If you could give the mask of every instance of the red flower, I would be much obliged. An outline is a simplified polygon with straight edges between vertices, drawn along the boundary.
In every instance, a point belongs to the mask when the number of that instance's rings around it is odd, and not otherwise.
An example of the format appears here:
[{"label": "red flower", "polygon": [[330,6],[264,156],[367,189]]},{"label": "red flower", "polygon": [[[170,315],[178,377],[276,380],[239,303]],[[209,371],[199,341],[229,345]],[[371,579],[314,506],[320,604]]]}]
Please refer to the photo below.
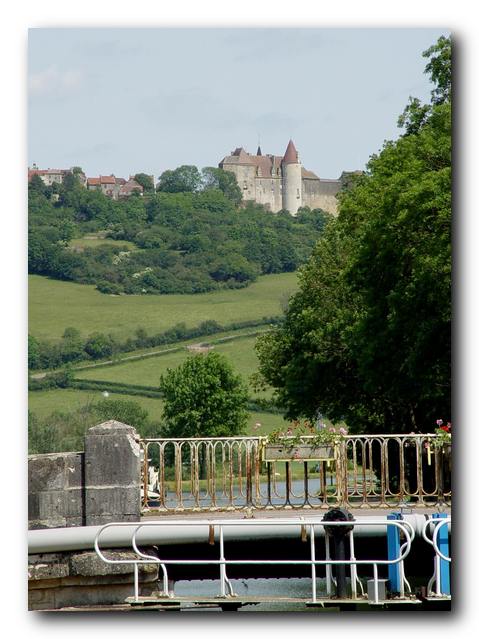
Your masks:
[{"label": "red flower", "polygon": [[451,428],[449,423],[446,425],[440,426],[440,430],[447,432],[450,432]]}]

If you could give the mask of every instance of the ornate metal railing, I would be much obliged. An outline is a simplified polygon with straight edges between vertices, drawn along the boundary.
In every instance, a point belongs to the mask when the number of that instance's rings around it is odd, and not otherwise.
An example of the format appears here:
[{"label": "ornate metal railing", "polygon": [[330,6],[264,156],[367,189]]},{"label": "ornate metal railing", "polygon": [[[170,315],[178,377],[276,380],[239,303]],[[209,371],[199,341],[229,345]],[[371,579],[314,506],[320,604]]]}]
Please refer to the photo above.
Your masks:
[{"label": "ornate metal railing", "polygon": [[[140,439],[143,454],[142,477],[142,508],[144,512],[159,511],[164,512],[232,510],[250,508],[272,509],[293,508],[327,508],[338,505],[359,508],[390,508],[394,506],[418,507],[448,505],[451,500],[451,449],[435,448],[433,434],[394,435],[348,435],[337,445],[334,459],[325,461],[298,460],[265,462],[263,454],[266,438],[259,437],[158,439]],[[304,443],[312,438],[305,436]]]}]

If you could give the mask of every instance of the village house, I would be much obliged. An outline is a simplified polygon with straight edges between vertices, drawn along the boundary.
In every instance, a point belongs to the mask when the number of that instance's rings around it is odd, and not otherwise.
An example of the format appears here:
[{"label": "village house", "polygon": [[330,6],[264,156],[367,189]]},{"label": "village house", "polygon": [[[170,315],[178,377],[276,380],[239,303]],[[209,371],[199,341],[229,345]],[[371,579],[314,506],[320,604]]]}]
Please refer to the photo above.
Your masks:
[{"label": "village house", "polygon": [[30,182],[34,176],[38,176],[46,186],[50,186],[63,183],[66,175],[74,173],[79,180],[81,184],[89,190],[98,190],[108,197],[115,199],[122,199],[130,197],[135,192],[143,196],[143,187],[130,175],[128,179],[118,178],[112,174],[108,176],[90,177],[88,179],[82,171],[72,169],[39,169],[35,163],[33,166],[28,168],[28,181]]},{"label": "village house", "polygon": [[143,187],[130,176],[128,180],[121,178],[117,178],[113,175],[108,176],[92,177],[87,179],[87,188],[90,190],[100,190],[105,195],[113,199],[127,198],[136,190],[141,195],[143,195]]},{"label": "village house", "polygon": [[[50,186],[55,183],[62,184],[66,175],[72,174],[73,170],[72,168],[68,169],[38,169],[37,165],[33,164],[32,168],[28,168],[28,181],[30,182],[34,175],[40,177],[46,186]],[[82,172],[76,172],[76,174],[83,186],[86,186],[86,175]]]}]

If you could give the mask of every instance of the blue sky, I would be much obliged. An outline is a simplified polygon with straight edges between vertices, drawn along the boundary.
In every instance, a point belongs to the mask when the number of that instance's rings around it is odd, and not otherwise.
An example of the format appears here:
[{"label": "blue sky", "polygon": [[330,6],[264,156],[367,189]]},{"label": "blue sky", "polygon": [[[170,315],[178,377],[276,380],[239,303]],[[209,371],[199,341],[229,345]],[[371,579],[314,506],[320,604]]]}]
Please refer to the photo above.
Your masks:
[{"label": "blue sky", "polygon": [[447,31],[432,28],[374,29],[285,29],[281,28],[213,29],[200,28],[156,29],[55,28],[30,30],[28,60],[28,163],[44,168],[64,168],[79,164],[89,176],[112,173],[124,177],[141,171],[158,176],[162,171],[184,164],[214,166],[237,145],[255,153],[259,137],[263,153],[283,154],[290,136],[294,140],[304,166],[325,178],[338,177],[342,170],[363,169],[370,155],[380,149],[384,140],[398,137],[397,119],[411,95],[428,101],[431,89],[421,53]]}]

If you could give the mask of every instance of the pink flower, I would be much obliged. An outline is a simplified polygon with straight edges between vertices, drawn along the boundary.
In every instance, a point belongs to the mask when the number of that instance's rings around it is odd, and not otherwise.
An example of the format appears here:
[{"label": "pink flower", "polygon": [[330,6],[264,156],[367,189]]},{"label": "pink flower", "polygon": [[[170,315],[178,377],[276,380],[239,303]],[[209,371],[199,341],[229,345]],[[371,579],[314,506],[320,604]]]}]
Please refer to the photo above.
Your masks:
[{"label": "pink flower", "polygon": [[440,419],[436,420],[436,422],[437,426],[441,426],[443,424],[443,420],[441,419]]},{"label": "pink flower", "polygon": [[347,434],[347,430],[345,428],[341,427],[340,429],[339,427],[339,433],[343,436],[345,436]]}]

